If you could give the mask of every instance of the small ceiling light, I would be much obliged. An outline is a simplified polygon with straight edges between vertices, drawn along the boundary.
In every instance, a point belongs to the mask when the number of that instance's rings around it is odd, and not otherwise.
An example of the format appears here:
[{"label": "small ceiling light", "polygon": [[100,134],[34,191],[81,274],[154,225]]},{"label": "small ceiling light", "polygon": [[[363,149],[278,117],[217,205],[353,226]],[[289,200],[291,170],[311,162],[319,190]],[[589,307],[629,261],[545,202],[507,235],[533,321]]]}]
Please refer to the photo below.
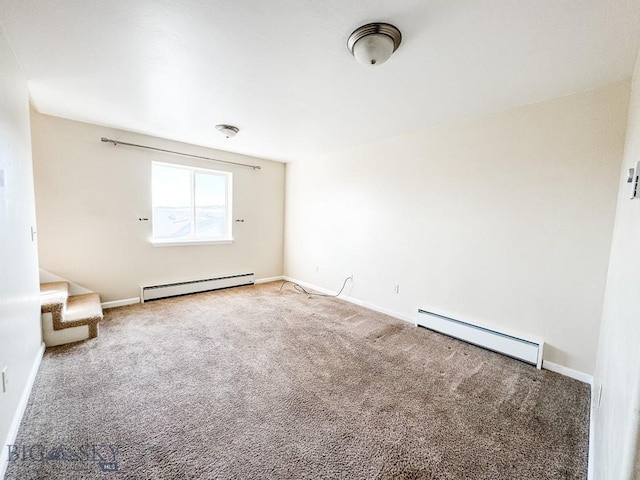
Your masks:
[{"label": "small ceiling light", "polygon": [[367,65],[378,65],[383,63],[388,60],[391,55],[400,45],[402,38],[400,31],[394,26],[386,23],[372,23],[360,27],[351,34],[348,40],[348,49],[358,62]]},{"label": "small ceiling light", "polygon": [[231,138],[235,136],[239,131],[237,127],[229,125],[221,124],[215,126],[215,128],[227,138]]}]

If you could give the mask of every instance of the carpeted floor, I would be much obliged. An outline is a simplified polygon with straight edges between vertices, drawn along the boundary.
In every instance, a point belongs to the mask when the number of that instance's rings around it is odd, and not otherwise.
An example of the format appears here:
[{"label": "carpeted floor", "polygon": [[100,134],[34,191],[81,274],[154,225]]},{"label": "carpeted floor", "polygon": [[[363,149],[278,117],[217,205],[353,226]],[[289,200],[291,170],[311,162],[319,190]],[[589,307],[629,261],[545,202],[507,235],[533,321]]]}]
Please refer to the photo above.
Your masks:
[{"label": "carpeted floor", "polygon": [[47,349],[15,445],[11,448],[7,479],[305,479],[326,478],[355,479],[586,479],[589,390],[587,385],[335,299],[318,297],[311,299],[277,283],[196,295],[107,310],[97,339],[74,345]]}]

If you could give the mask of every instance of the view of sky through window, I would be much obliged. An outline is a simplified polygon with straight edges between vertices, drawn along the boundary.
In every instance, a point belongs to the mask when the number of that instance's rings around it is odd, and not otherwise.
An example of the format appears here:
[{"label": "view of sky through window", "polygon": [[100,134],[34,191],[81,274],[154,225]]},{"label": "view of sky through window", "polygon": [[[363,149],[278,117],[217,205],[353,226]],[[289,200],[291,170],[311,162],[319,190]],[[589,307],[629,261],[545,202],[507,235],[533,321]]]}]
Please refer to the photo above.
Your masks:
[{"label": "view of sky through window", "polygon": [[185,167],[154,163],[152,169],[153,236],[155,240],[176,241],[219,239],[230,237],[229,226],[230,211],[229,190],[230,174],[223,172],[209,171]]}]

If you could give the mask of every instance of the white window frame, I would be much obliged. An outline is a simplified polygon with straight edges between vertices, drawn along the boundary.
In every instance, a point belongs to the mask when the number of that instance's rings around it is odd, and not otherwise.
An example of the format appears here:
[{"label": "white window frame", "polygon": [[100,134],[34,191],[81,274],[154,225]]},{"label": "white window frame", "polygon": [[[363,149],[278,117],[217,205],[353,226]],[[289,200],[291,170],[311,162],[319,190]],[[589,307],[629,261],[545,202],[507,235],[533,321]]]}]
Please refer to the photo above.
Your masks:
[{"label": "white window frame", "polygon": [[[233,242],[233,234],[232,230],[233,222],[232,216],[233,208],[232,202],[233,198],[233,176],[232,172],[204,168],[158,161],[152,161],[151,176],[151,189],[152,195],[151,208],[152,224],[151,243],[155,246],[176,246],[199,245],[222,244],[229,244]],[[154,211],[153,198],[153,165],[158,165],[186,170],[190,172],[190,210],[191,236],[187,238],[174,239],[158,238],[154,237],[153,220]],[[225,184],[227,233],[225,236],[211,237],[198,237],[195,232],[196,224],[195,183],[195,177],[197,172],[222,176],[226,178]]]}]

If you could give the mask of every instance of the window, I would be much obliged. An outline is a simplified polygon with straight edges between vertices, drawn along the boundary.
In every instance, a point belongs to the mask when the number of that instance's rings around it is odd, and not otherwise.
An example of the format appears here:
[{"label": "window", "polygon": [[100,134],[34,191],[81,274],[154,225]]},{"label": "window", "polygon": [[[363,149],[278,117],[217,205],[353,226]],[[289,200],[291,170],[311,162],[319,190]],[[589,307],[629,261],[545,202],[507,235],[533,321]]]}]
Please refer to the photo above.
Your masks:
[{"label": "window", "polygon": [[232,173],[154,162],[152,162],[152,176],[153,244],[176,244],[202,242],[232,241],[231,223]]}]

